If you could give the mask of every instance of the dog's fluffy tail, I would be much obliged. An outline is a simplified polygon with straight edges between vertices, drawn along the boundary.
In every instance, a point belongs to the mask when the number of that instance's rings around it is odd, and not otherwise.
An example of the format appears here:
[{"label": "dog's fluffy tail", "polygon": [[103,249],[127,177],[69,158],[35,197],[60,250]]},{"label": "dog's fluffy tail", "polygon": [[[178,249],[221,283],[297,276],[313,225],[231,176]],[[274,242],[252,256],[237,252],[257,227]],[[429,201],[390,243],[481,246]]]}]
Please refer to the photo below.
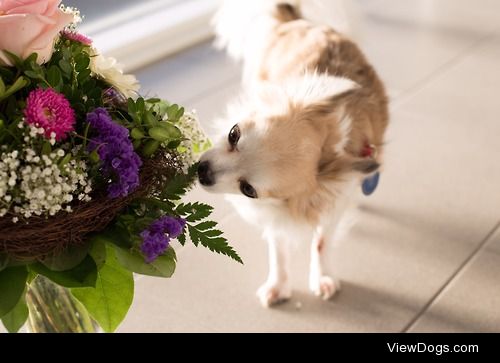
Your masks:
[{"label": "dog's fluffy tail", "polygon": [[226,48],[229,55],[238,60],[255,53],[261,48],[269,34],[279,23],[294,20],[298,18],[303,18],[318,24],[328,25],[338,31],[351,36],[356,36],[357,21],[359,13],[352,1],[334,0],[291,0],[285,1],[281,0],[225,0],[213,20],[217,37],[216,45],[221,48]]}]

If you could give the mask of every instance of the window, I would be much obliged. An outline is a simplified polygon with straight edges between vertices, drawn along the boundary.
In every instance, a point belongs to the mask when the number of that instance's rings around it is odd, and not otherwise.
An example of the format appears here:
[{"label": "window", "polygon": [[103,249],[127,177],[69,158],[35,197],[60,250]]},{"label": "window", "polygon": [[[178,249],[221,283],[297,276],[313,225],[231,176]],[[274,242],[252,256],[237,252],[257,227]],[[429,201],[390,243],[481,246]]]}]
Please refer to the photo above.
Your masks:
[{"label": "window", "polygon": [[84,21],[80,28],[83,33],[90,36],[94,41],[96,45],[104,54],[116,57],[125,67],[129,71],[135,69],[209,38],[212,34],[210,20],[215,10],[218,0],[144,0],[140,1],[134,0],[63,0],[64,5],[77,7],[84,17]]},{"label": "window", "polygon": [[139,3],[135,0],[104,0],[106,1],[98,0],[64,0],[63,3],[68,6],[77,7],[86,17],[89,23],[117,13],[134,8],[143,7],[145,3],[148,6],[153,5],[169,5],[180,0],[143,0]]}]

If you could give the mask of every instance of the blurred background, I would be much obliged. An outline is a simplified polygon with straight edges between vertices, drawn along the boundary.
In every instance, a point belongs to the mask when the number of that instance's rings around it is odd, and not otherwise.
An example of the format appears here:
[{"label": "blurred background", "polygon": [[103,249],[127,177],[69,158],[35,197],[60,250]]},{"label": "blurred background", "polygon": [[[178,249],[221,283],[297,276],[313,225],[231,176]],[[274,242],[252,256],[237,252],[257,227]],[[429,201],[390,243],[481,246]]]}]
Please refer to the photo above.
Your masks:
[{"label": "blurred background", "polygon": [[[174,278],[167,280],[143,277],[137,282],[135,302],[119,332],[146,332],[193,331],[197,332],[296,331],[333,332],[500,331],[500,153],[497,145],[500,132],[500,1],[493,0],[355,0],[361,11],[362,31],[360,45],[385,81],[391,98],[391,116],[386,163],[379,190],[361,203],[359,222],[336,250],[332,259],[343,289],[332,301],[323,302],[310,295],[307,288],[308,243],[295,249],[293,264],[295,292],[292,301],[273,309],[262,309],[254,293],[267,274],[267,250],[259,233],[240,219],[222,197],[207,194],[196,188],[191,194],[193,199],[205,200],[216,207],[215,215],[230,241],[246,262],[243,267],[225,258],[188,246],[178,251],[179,263]],[[212,47],[212,33],[209,22],[217,6],[217,0],[105,0],[65,0],[66,5],[77,6],[86,17],[81,31],[91,36],[104,53],[115,56],[142,81],[142,94],[163,97],[196,110],[206,131],[213,136],[211,121],[223,113],[227,101],[238,93],[241,68]]]}]

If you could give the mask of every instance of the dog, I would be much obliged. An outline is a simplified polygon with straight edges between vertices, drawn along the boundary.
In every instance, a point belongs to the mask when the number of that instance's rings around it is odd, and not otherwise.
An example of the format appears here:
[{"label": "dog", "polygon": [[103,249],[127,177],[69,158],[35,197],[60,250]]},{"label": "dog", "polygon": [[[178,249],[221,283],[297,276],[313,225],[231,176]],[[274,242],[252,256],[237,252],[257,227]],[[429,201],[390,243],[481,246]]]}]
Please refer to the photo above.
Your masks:
[{"label": "dog", "polygon": [[302,15],[308,1],[279,3],[270,0],[243,1],[227,0],[216,17],[216,29],[221,43],[233,57],[242,59],[244,64],[244,96],[228,107],[227,115],[222,121],[227,127],[222,138],[215,143],[214,147],[202,155],[198,169],[199,182],[209,192],[226,194],[243,218],[261,228],[269,247],[269,274],[267,280],[258,290],[257,295],[263,305],[267,307],[290,298],[292,293],[289,268],[290,242],[311,243],[309,286],[313,293],[326,300],[331,298],[341,285],[334,278],[326,257],[336,235],[336,231],[349,206],[360,192],[361,186],[369,194],[376,185],[383,156],[384,134],[388,124],[388,99],[382,82],[355,42],[332,26],[317,23]]}]

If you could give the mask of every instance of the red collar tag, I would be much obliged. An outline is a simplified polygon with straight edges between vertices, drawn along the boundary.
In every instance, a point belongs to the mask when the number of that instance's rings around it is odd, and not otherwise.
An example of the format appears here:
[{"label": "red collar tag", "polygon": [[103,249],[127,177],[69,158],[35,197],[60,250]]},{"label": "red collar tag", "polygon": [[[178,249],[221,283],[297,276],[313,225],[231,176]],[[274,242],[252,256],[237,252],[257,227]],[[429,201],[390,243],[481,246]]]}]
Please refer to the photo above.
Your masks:
[{"label": "red collar tag", "polygon": [[375,158],[376,156],[376,149],[375,145],[367,143],[365,143],[360,153],[360,157],[366,158],[370,157],[371,158]]}]

